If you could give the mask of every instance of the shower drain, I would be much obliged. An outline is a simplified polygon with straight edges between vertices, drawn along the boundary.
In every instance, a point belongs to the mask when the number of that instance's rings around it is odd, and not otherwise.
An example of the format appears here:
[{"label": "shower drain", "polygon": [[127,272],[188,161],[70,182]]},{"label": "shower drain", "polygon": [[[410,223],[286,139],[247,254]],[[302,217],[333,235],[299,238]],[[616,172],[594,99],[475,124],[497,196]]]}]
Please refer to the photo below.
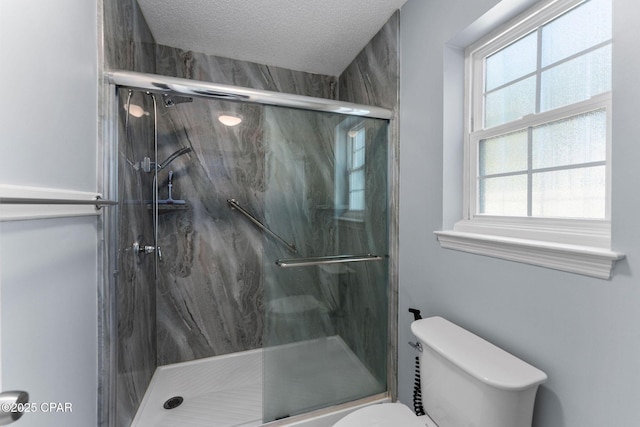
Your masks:
[{"label": "shower drain", "polygon": [[184,401],[183,397],[179,396],[174,396],[165,401],[164,405],[162,406],[166,409],[173,409],[181,405]]}]

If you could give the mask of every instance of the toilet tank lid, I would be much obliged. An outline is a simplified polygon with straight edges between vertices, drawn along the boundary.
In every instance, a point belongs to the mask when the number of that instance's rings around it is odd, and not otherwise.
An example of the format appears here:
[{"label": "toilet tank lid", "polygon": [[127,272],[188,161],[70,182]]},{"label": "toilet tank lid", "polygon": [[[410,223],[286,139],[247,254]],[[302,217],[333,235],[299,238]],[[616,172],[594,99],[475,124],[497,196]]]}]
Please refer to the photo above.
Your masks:
[{"label": "toilet tank lid", "polygon": [[421,342],[478,380],[494,387],[510,390],[521,390],[544,383],[548,376],[540,370],[481,338],[441,317],[431,317],[415,321],[411,325],[412,332]]}]

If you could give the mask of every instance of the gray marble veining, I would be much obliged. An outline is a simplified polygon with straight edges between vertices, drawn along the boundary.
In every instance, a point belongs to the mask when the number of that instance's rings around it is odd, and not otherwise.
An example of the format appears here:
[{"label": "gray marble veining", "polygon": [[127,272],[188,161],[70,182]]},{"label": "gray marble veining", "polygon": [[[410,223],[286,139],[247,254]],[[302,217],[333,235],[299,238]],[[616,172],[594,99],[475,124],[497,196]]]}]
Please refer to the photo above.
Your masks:
[{"label": "gray marble veining", "polygon": [[[226,200],[235,197],[248,209],[260,216],[261,196],[263,189],[263,153],[259,141],[262,116],[258,107],[194,99],[193,103],[181,105],[161,111],[159,144],[160,157],[164,158],[181,147],[191,147],[194,151],[172,163],[159,177],[161,200],[168,190],[167,177],[169,170],[173,171],[173,196],[186,201],[186,210],[165,210],[160,206],[159,244],[163,249],[163,260],[159,267],[157,303],[158,363],[162,365],[260,347],[263,324],[261,306],[262,295],[260,278],[261,252],[260,234],[228,208]],[[227,128],[216,120],[215,112],[239,109],[244,119],[242,127]]]},{"label": "gray marble veining", "polygon": [[243,87],[332,99],[336,99],[336,95],[338,81],[336,77],[290,70],[261,64],[218,57],[160,45],[156,49],[156,65],[158,74]]},{"label": "gray marble veining", "polygon": [[107,70],[118,69],[151,73],[155,73],[155,42],[148,27],[136,0],[103,0],[103,39],[105,67]]}]

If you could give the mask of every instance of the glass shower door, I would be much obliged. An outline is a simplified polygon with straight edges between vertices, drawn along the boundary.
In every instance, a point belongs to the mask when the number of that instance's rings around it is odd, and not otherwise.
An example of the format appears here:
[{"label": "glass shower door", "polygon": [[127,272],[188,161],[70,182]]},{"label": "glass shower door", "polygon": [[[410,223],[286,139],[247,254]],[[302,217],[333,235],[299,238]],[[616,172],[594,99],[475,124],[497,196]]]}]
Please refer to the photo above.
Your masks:
[{"label": "glass shower door", "polygon": [[387,171],[388,121],[266,106],[264,114],[265,185],[264,202],[265,221],[288,245],[266,235],[264,242],[264,375],[263,420],[267,422],[385,392],[387,388],[388,260],[388,231]]}]

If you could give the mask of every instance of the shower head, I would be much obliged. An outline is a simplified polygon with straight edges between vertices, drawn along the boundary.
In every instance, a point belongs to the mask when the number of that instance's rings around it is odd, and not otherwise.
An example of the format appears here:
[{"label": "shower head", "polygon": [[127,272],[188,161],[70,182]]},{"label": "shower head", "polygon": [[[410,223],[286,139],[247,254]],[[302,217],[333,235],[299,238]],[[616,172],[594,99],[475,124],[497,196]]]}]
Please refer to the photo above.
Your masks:
[{"label": "shower head", "polygon": [[184,147],[171,154],[171,155],[158,166],[158,169],[163,169],[177,158],[188,153],[192,151],[192,147]]}]

